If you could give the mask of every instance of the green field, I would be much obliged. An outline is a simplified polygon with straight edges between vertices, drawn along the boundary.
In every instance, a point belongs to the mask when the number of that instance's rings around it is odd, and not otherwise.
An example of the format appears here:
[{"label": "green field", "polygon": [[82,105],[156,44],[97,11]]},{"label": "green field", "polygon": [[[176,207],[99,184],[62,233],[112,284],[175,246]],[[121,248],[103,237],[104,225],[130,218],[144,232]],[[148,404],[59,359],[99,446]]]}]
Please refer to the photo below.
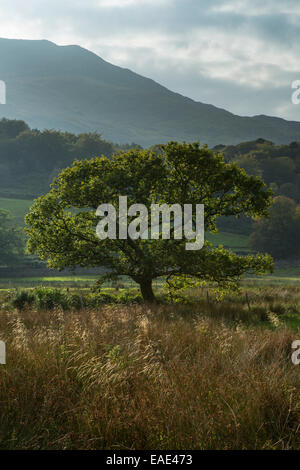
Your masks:
[{"label": "green field", "polygon": [[212,242],[214,246],[222,245],[226,248],[230,248],[234,251],[243,252],[247,253],[251,251],[248,246],[248,236],[244,235],[237,234],[224,232],[220,232],[216,234],[206,234],[206,239]]},{"label": "green field", "polygon": [[28,211],[29,207],[31,206],[33,201],[32,200],[14,199],[0,197],[0,208],[9,211],[15,219],[15,222],[19,225],[24,226],[24,217]]},{"label": "green field", "polygon": [[[0,289],[19,288],[29,288],[39,286],[64,287],[85,288],[90,288],[98,280],[101,275],[88,275],[48,276],[32,277],[4,278],[0,278]],[[138,285],[134,281],[129,278],[123,277],[119,283],[126,288],[138,288]],[[153,287],[159,287],[164,283],[161,279],[153,282]],[[104,287],[108,287],[112,284],[109,282],[104,283]]]},{"label": "green field", "polygon": [[[0,278],[0,289],[4,289],[18,287],[28,288],[38,286],[67,287],[89,288],[98,280],[100,276],[93,274],[82,275],[53,276],[21,277],[14,278],[12,277]],[[294,267],[276,268],[273,274],[261,276],[253,276],[245,275],[242,280],[242,284],[257,286],[258,285],[287,285],[300,284],[300,266],[298,267]],[[122,277],[120,282],[126,288],[134,288],[139,287],[130,278]],[[154,288],[161,287],[164,279],[153,281]],[[105,288],[109,286],[110,282],[104,284]]]},{"label": "green field", "polygon": [[[205,234],[206,239],[212,242],[214,246],[222,245],[226,248],[229,248],[235,251],[247,253],[250,252],[248,245],[248,237],[244,235],[237,234],[224,232],[220,232],[216,234]],[[29,209],[33,202],[32,200],[16,199],[0,197],[0,208],[6,210],[10,212],[14,218],[17,225],[24,226],[24,218]]]},{"label": "green field", "polygon": [[[248,252],[250,250],[247,246],[248,236],[231,233],[224,232],[220,232],[216,234],[207,234],[206,236],[207,240],[211,241],[215,245],[224,245],[224,246],[235,250]],[[24,225],[24,218],[29,209],[33,202],[33,200],[15,199],[0,197],[0,208],[7,210],[12,214],[16,221],[18,225]]]},{"label": "green field", "polygon": [[[76,275],[72,276],[67,276],[25,277],[13,278],[0,278],[0,289],[14,287],[30,287],[39,285],[54,286],[79,287],[88,287],[95,283],[98,277],[95,275]],[[300,267],[288,267],[286,268],[276,268],[274,274],[261,277],[245,277],[246,282],[250,282],[254,284],[262,283],[263,284],[294,284],[300,282]],[[251,252],[248,247],[248,236],[224,232],[220,232],[216,234],[206,234],[206,239],[212,242],[214,246],[222,245],[235,251],[246,254]],[[15,219],[18,225],[24,225],[24,217],[28,210],[32,204],[32,200],[6,198],[0,197],[0,207],[11,212]],[[134,285],[133,281],[125,280],[125,285]]]},{"label": "green field", "polygon": [[279,285],[277,284],[283,285],[300,284],[300,266],[293,266],[289,267],[275,267],[274,274],[265,275],[260,277],[256,276],[245,276],[244,278],[247,283],[251,282],[257,285]]}]

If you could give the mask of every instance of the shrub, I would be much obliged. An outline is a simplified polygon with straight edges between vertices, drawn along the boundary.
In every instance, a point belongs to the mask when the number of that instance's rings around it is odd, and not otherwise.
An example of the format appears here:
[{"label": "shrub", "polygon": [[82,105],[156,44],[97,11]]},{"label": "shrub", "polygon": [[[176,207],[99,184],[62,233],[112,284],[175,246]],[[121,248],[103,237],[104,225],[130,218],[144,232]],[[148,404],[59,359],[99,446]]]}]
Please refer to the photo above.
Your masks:
[{"label": "shrub", "polygon": [[143,299],[141,295],[135,295],[131,293],[126,292],[118,295],[116,299],[117,303],[122,304],[141,303],[143,302]]},{"label": "shrub", "polygon": [[46,287],[36,287],[33,292],[35,300],[35,305],[40,309],[47,309],[51,310],[59,306],[66,310],[70,309],[72,305],[70,298],[67,292],[59,289]]},{"label": "shrub", "polygon": [[97,293],[93,293],[89,294],[86,300],[89,307],[97,307],[104,304],[111,304],[116,303],[115,297],[109,294],[98,292]]},{"label": "shrub", "polygon": [[12,299],[11,298],[11,303],[13,307],[19,309],[17,310],[21,310],[27,307],[32,305],[35,299],[33,294],[28,291],[21,290],[23,291],[16,291]]},{"label": "shrub", "polygon": [[123,304],[142,303],[143,301],[142,296],[130,292],[114,295],[102,292],[94,292],[84,295],[77,293],[72,293],[64,289],[45,287],[37,287],[30,292],[25,290],[20,292],[15,293],[10,302],[13,307],[19,310],[23,309],[27,306],[34,306],[41,310],[52,310],[57,307],[60,307],[64,310],[78,310],[89,307],[92,308],[96,308],[106,304]]}]

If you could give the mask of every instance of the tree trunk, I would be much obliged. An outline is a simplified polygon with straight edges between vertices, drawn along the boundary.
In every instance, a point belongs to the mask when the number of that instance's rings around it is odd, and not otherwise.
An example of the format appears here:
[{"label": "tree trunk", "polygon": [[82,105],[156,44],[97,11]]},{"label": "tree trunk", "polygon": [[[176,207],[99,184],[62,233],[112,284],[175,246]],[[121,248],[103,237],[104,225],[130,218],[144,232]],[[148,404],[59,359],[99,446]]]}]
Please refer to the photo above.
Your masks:
[{"label": "tree trunk", "polygon": [[139,282],[142,295],[145,302],[150,303],[155,303],[156,301],[153,291],[152,286],[152,279],[144,279]]}]

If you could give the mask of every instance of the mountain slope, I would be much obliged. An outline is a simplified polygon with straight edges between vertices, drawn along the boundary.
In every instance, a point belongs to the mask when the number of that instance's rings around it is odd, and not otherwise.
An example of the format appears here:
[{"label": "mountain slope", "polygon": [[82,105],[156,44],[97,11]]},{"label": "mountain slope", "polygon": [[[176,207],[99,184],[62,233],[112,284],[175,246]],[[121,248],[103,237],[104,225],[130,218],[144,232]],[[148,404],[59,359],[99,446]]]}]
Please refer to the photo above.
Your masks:
[{"label": "mountain slope", "polygon": [[208,104],[199,103],[170,91],[152,80],[141,76],[129,70],[112,65],[91,52],[78,46],[58,46],[48,41],[36,41],[0,39],[0,79],[7,83],[7,105],[0,105],[0,117],[23,119],[32,127],[41,128],[53,128],[75,132],[99,131],[104,138],[117,142],[135,142],[144,146],[165,142],[169,140],[199,140],[210,145],[223,144],[233,144],[262,137],[277,143],[286,143],[300,139],[300,123],[265,116],[241,117]]}]

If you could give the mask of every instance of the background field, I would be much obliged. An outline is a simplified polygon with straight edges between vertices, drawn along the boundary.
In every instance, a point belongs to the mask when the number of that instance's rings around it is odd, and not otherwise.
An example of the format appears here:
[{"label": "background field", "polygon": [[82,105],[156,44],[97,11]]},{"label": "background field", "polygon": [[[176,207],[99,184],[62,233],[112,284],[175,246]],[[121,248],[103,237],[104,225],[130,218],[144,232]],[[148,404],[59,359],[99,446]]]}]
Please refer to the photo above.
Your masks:
[{"label": "background field", "polygon": [[[6,198],[0,197],[0,208],[10,211],[18,225],[24,226],[24,218],[29,209],[33,202],[33,200],[16,199]],[[208,235],[207,239],[211,241],[215,244],[222,244],[227,247],[244,251],[249,251],[247,244],[248,238],[247,236],[223,232],[213,235]]]},{"label": "background field", "polygon": [[25,215],[28,211],[30,206],[31,206],[33,201],[32,200],[16,199],[6,198],[0,197],[0,208],[9,211],[15,219],[16,224],[22,226],[24,226],[24,219]]},{"label": "background field", "polygon": [[[95,274],[65,275],[51,275],[51,271],[47,276],[27,276],[24,268],[24,276],[12,277],[0,277],[0,289],[14,287],[31,287],[39,285],[69,287],[89,287],[95,283],[99,276]],[[300,283],[300,266],[284,266],[280,265],[276,265],[274,274],[257,278],[253,277],[245,276],[244,281],[256,284],[273,285],[284,284],[296,284]],[[207,234],[206,238],[216,246],[221,245],[243,254],[252,253],[248,246],[248,236],[244,235],[225,232],[220,232],[216,234]],[[10,211],[18,225],[24,226],[24,217],[33,201],[31,200],[4,198],[0,197],[0,208]],[[126,287],[136,287],[135,283],[129,279],[124,278],[122,281]],[[156,281],[153,286],[159,286],[162,281]]]}]

